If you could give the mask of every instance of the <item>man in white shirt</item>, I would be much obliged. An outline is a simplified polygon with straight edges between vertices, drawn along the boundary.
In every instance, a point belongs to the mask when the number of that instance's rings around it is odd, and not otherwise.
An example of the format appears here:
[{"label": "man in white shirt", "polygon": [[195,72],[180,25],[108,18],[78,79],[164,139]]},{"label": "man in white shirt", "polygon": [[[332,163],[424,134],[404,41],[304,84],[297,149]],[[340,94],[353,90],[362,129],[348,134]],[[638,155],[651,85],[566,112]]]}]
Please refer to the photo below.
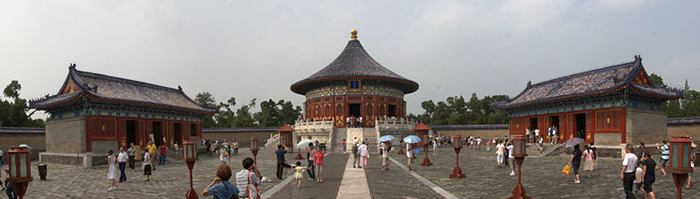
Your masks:
[{"label": "man in white shirt", "polygon": [[625,148],[626,153],[624,156],[620,173],[620,180],[622,180],[625,193],[627,198],[635,198],[635,195],[633,191],[633,185],[635,177],[635,171],[637,164],[638,159],[636,155],[632,151],[633,147],[631,144],[627,144]]},{"label": "man in white shirt", "polygon": [[515,162],[513,154],[513,146],[511,142],[509,140],[507,147],[506,147],[508,151],[508,156],[510,164],[509,164],[511,171],[510,176],[515,176],[514,170]]},{"label": "man in white shirt", "polygon": [[125,173],[126,164],[129,159],[129,157],[126,151],[125,147],[120,147],[120,152],[117,158],[118,163],[120,171],[120,177],[119,181],[120,183],[128,180],[126,176]]}]

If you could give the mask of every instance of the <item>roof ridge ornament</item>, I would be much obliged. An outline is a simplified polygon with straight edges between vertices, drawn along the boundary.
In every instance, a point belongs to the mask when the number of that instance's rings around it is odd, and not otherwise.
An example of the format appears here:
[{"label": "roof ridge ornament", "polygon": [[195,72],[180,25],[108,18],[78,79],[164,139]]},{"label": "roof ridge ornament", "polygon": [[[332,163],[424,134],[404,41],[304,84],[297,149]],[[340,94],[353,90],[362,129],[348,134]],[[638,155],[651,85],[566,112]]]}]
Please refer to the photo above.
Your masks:
[{"label": "roof ridge ornament", "polygon": [[357,36],[358,30],[356,29],[351,29],[351,40],[357,40],[358,37]]},{"label": "roof ridge ornament", "polygon": [[69,63],[69,69],[75,69],[76,68],[76,64],[74,63]]},{"label": "roof ridge ornament", "polygon": [[634,57],[635,61],[641,61],[642,59],[640,55],[635,55]]}]

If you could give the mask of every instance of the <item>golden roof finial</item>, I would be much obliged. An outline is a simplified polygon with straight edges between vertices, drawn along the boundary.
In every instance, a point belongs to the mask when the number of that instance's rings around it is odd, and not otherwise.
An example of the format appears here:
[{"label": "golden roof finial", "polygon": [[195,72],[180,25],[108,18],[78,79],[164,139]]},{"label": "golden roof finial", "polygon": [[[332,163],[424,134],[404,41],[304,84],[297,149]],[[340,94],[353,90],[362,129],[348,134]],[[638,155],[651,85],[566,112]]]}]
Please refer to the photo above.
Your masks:
[{"label": "golden roof finial", "polygon": [[357,35],[358,31],[355,29],[351,29],[351,39],[353,40],[357,40]]}]

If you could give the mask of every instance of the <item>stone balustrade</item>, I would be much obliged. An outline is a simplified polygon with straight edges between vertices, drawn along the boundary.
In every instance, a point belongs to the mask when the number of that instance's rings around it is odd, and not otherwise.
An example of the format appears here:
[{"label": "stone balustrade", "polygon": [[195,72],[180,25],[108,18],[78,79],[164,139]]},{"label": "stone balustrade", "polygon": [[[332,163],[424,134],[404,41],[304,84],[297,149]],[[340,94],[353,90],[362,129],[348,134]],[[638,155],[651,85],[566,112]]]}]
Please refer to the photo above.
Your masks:
[{"label": "stone balustrade", "polygon": [[376,125],[380,131],[411,131],[414,127],[416,124],[416,122],[408,119],[402,118],[389,117],[387,118],[380,118],[376,120]]},{"label": "stone balustrade", "polygon": [[305,121],[301,120],[296,122],[296,124],[292,127],[298,132],[327,132],[331,130],[334,126],[333,120],[310,121]]}]

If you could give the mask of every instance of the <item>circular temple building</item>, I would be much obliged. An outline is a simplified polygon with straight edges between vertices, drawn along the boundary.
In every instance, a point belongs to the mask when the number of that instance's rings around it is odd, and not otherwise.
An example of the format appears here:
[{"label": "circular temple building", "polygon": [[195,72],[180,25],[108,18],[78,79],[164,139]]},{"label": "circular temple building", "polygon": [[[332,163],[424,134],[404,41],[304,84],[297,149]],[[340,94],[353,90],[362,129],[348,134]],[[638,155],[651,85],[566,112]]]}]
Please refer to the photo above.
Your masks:
[{"label": "circular temple building", "polygon": [[406,104],[403,98],[405,94],[415,92],[419,86],[416,82],[403,77],[381,65],[367,53],[357,38],[357,30],[352,29],[351,38],[341,54],[327,66],[310,76],[293,84],[290,89],[296,93],[306,96],[304,117],[308,120],[319,121],[333,121],[333,126],[337,128],[343,128],[351,126],[362,127],[374,127],[376,119],[383,118],[401,118],[405,117]]}]

